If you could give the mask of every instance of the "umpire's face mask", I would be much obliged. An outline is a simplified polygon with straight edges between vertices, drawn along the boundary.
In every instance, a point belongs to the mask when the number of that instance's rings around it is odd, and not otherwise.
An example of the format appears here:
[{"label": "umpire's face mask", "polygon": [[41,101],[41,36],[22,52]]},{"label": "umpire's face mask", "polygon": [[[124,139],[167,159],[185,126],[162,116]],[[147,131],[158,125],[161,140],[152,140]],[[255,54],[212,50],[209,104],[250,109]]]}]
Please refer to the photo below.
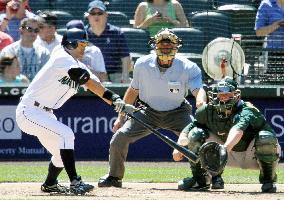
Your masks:
[{"label": "umpire's face mask", "polygon": [[160,42],[156,44],[156,53],[158,58],[158,62],[161,67],[167,68],[171,67],[172,62],[177,52],[178,48],[177,49],[177,44],[172,43],[170,40],[164,39],[166,40],[161,40]]}]

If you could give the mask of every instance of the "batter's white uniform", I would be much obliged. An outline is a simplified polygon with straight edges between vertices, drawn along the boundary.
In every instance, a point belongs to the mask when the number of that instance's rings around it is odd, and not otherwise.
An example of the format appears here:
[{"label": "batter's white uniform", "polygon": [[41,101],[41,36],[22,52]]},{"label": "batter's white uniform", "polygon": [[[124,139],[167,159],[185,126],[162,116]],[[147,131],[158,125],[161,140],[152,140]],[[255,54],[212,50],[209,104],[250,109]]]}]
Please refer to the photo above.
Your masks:
[{"label": "batter's white uniform", "polygon": [[36,136],[44,147],[52,154],[52,163],[57,167],[64,167],[60,154],[60,149],[74,149],[74,134],[71,128],[58,121],[52,110],[60,108],[69,98],[76,94],[80,86],[70,79],[68,75],[68,71],[70,68],[79,67],[88,70],[91,75],[91,79],[98,81],[100,80],[93,74],[90,71],[83,63],[75,59],[62,48],[58,48],[51,58],[46,64],[38,73],[29,86],[16,109],[16,120],[18,125],[22,131],[28,134]]}]

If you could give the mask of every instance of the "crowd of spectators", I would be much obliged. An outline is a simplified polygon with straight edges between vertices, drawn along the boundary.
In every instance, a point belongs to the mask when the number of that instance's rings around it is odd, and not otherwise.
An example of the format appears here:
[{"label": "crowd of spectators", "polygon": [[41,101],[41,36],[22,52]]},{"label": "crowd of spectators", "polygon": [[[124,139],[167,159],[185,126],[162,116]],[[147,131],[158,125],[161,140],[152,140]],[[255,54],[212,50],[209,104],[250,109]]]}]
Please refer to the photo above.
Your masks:
[{"label": "crowd of spectators", "polygon": [[[48,60],[54,48],[61,45],[62,35],[57,32],[60,19],[52,10],[32,10],[28,0],[0,0],[0,58],[14,58],[18,61],[20,69],[18,73],[25,76],[31,81],[37,73]],[[91,1],[82,13],[82,17],[75,16],[75,19],[66,24],[66,29],[77,27],[86,31],[91,45],[86,48],[84,56],[81,61],[85,64],[97,75],[101,82],[128,83],[132,80],[129,74],[133,67],[133,59],[127,42],[127,38],[122,29],[109,21],[108,5],[106,1],[98,0]],[[136,29],[142,29],[149,33],[149,38],[154,35],[163,28],[187,28],[191,27],[190,19],[182,6],[187,2],[175,0],[141,0],[137,5],[134,16],[130,16],[133,20],[129,25]],[[266,37],[266,42],[263,47],[270,49],[283,49],[284,13],[284,0],[263,0],[261,3],[255,0],[254,3],[257,3],[258,10],[256,16],[255,30],[256,36]],[[268,58],[275,58],[277,55],[277,65],[283,65],[283,51],[278,52],[271,52]],[[137,44],[137,46],[144,45],[146,49],[147,44]]]}]

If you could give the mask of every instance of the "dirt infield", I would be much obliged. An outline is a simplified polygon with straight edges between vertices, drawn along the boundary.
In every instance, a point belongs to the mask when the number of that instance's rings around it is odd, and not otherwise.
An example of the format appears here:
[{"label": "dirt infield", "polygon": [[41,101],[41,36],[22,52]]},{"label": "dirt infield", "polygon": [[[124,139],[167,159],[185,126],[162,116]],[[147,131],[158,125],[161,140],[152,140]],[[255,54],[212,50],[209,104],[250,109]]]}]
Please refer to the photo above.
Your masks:
[{"label": "dirt infield", "polygon": [[188,199],[193,200],[216,200],[214,199],[223,200],[263,200],[267,199],[272,200],[279,200],[284,199],[284,184],[278,184],[278,192],[273,194],[266,194],[260,193],[260,184],[227,184],[224,190],[212,190],[204,192],[188,192],[178,191],[176,183],[123,183],[123,188],[98,188],[84,196],[73,196],[53,195],[45,194],[40,191],[40,183],[0,183],[0,199],[3,200],[53,200],[74,200],[78,199],[83,200],[87,199],[110,200],[118,199],[123,200],[162,200],[166,199],[171,200],[184,200]]}]

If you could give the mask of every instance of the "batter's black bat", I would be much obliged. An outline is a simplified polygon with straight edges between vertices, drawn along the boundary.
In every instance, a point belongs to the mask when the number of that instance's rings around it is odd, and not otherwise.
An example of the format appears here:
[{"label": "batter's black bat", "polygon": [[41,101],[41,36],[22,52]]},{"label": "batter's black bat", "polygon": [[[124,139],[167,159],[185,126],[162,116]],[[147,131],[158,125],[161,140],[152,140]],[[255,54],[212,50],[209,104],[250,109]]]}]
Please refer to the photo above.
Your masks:
[{"label": "batter's black bat", "polygon": [[184,147],[178,144],[174,141],[168,137],[164,135],[146,123],[136,117],[132,114],[128,112],[125,111],[126,114],[137,122],[151,131],[159,138],[173,148],[178,150],[180,152],[186,157],[193,162],[196,163],[198,162],[199,158],[196,154]]}]

